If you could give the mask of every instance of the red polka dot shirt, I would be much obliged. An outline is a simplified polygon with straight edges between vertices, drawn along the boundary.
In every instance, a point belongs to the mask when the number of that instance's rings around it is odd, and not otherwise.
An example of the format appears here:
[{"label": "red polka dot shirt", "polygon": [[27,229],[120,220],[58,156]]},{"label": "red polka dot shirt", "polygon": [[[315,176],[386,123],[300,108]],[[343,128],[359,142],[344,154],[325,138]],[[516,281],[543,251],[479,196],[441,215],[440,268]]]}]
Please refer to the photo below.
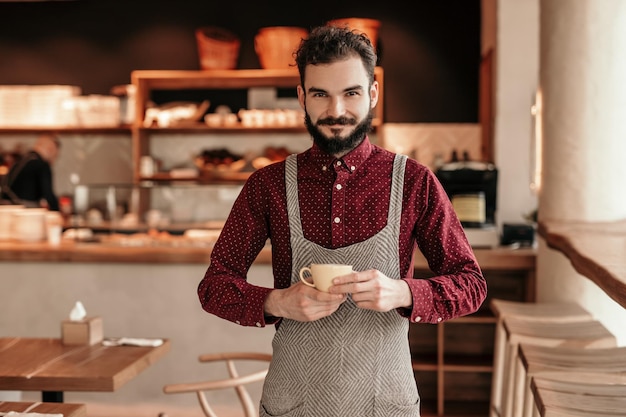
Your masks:
[{"label": "red polka dot shirt", "polygon": [[[399,251],[401,278],[407,281],[412,293],[413,305],[411,309],[398,309],[398,313],[415,322],[435,323],[475,312],[486,298],[486,282],[448,197],[432,171],[410,158],[406,164],[400,232]],[[261,327],[279,322],[280,318],[265,316],[263,311],[265,298],[272,289],[252,284],[246,280],[249,268],[266,243],[271,242],[274,288],[287,288],[290,284],[292,262],[285,190],[285,161],[264,168],[251,175],[234,204],[221,234],[212,251],[210,264],[198,287],[199,300],[205,311],[241,325]],[[328,248],[337,248],[360,242],[376,234],[386,225],[389,203],[394,154],[373,144],[368,139],[342,158],[336,159],[314,146],[298,155],[298,186],[303,232],[307,239]],[[413,278],[413,254],[417,245],[435,276],[431,278]]]}]

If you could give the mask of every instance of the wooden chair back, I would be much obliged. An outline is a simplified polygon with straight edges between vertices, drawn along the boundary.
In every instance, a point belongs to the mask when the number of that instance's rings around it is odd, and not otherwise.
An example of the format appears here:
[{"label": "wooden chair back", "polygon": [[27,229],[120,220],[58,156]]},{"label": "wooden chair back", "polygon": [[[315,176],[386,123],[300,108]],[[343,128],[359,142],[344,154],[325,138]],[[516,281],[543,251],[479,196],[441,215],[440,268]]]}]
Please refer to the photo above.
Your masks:
[{"label": "wooden chair back", "polygon": [[[199,356],[198,360],[202,363],[213,363],[220,362],[225,363],[228,370],[229,377],[227,378],[188,383],[169,384],[164,386],[163,390],[165,394],[184,393],[195,393],[199,401],[201,407],[204,413],[207,417],[218,417],[214,410],[210,405],[205,393],[208,391],[234,388],[236,392],[244,412],[245,417],[258,417],[258,405],[253,402],[247,389],[246,385],[264,380],[267,373],[272,356],[271,354],[255,352],[224,352],[220,353],[206,354]],[[268,363],[265,369],[244,376],[240,376],[236,366],[239,361],[259,361]]]}]

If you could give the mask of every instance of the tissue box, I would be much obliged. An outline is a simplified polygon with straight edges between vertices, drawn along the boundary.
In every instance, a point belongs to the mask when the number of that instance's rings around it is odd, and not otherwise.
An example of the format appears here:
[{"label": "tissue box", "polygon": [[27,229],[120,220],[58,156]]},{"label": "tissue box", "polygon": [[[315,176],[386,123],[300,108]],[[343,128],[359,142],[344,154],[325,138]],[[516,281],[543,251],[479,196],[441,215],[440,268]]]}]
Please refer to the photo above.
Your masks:
[{"label": "tissue box", "polygon": [[103,323],[101,317],[87,317],[84,319],[79,321],[65,320],[62,323],[62,341],[64,345],[93,345],[102,342],[103,338]]}]

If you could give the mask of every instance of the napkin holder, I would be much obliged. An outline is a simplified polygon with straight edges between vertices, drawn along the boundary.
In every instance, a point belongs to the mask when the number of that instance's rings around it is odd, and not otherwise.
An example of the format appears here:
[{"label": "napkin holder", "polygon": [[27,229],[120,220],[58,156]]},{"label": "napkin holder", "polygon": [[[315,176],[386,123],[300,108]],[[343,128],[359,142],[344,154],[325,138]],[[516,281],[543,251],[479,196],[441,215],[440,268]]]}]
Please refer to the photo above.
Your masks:
[{"label": "napkin holder", "polygon": [[101,317],[93,316],[95,317],[87,317],[81,320],[62,320],[62,343],[65,345],[93,345],[102,342],[103,338],[103,322]]}]

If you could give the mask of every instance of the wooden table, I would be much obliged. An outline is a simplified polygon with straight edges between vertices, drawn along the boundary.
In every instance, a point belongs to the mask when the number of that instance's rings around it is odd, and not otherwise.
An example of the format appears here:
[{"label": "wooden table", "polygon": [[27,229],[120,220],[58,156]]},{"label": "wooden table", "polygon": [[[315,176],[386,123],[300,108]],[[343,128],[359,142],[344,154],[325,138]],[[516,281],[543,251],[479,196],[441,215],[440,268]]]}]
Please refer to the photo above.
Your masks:
[{"label": "wooden table", "polygon": [[57,414],[61,414],[65,417],[87,417],[86,407],[84,404],[58,403],[26,402],[12,402],[0,401],[0,414],[9,412],[10,411],[26,413]]},{"label": "wooden table", "polygon": [[160,358],[170,350],[170,342],[166,338],[161,346],[155,347],[121,346],[106,347],[101,344],[92,345],[70,346],[63,345],[59,338],[0,338],[0,390],[42,391],[42,401],[47,402],[63,402],[63,391],[83,391],[114,392]]},{"label": "wooden table", "polygon": [[626,219],[612,222],[582,222],[549,220],[539,222],[538,231],[549,247],[560,251],[569,259],[576,271],[590,279],[606,292],[609,296],[626,309]]}]

